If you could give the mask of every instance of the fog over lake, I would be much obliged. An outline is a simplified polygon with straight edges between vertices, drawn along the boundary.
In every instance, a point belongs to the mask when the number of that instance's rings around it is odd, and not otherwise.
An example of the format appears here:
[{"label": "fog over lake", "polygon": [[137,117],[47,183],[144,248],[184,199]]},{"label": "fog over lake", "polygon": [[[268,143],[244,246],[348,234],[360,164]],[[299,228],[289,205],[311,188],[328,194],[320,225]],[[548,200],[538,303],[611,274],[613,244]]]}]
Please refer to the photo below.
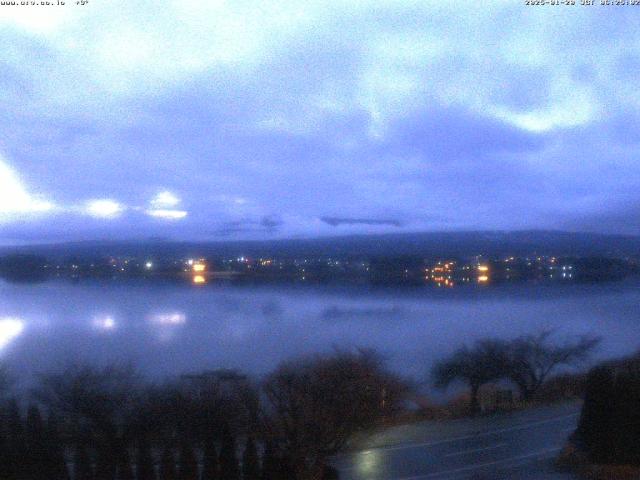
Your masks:
[{"label": "fog over lake", "polygon": [[444,290],[429,288],[410,290],[368,290],[306,287],[194,286],[178,284],[135,283],[66,283],[18,284],[0,283],[0,359],[19,375],[59,369],[73,362],[105,363],[131,361],[145,373],[154,377],[213,368],[236,368],[258,375],[265,373],[283,360],[300,354],[324,351],[337,347],[372,347],[385,354],[391,367],[418,380],[423,379],[433,361],[466,342],[485,336],[511,337],[548,328],[556,329],[559,337],[587,333],[603,335],[597,357],[602,358],[629,353],[640,347],[640,286],[636,281],[593,285],[514,286]]}]

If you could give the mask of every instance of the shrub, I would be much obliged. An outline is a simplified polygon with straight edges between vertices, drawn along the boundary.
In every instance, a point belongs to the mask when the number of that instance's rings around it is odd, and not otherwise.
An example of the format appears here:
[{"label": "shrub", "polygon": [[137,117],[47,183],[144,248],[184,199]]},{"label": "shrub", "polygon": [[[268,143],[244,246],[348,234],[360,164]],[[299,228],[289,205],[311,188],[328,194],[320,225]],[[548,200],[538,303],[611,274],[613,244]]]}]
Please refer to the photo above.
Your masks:
[{"label": "shrub", "polygon": [[585,399],[577,432],[577,436],[584,445],[592,462],[600,464],[619,464],[640,465],[640,355],[625,360],[603,364],[591,370],[587,377]]}]

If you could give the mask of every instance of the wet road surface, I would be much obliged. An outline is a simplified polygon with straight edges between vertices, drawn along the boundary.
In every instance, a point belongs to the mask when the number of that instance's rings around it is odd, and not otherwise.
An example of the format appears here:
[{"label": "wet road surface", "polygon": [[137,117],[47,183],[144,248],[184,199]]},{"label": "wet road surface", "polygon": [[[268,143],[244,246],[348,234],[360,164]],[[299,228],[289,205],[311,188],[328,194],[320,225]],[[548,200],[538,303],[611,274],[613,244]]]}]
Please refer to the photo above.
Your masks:
[{"label": "wet road surface", "polygon": [[552,462],[578,422],[580,403],[567,403],[558,405],[493,416],[444,422],[426,422],[395,427],[357,439],[354,452],[336,457],[333,463],[340,472],[340,480],[392,480],[485,479],[570,479],[570,475],[554,472]]}]

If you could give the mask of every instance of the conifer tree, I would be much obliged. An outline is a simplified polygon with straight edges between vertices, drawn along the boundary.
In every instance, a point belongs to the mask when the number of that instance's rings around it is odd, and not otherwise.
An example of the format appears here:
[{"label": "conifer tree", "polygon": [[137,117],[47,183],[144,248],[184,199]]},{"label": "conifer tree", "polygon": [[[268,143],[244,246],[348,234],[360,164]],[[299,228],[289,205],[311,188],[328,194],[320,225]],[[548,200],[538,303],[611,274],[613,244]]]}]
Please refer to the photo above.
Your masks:
[{"label": "conifer tree", "polygon": [[290,461],[278,452],[273,442],[268,440],[265,442],[265,448],[262,461],[262,465],[261,480],[294,480],[295,476]]},{"label": "conifer tree", "polygon": [[95,474],[96,480],[114,480],[116,474],[117,464],[119,460],[120,452],[116,449],[110,448],[110,445],[101,445],[96,452],[97,457],[96,462]]},{"label": "conifer tree", "polygon": [[7,407],[7,465],[6,463],[8,478],[12,480],[23,480],[28,477],[28,469],[24,467],[28,465],[24,426],[17,400],[11,399]]},{"label": "conifer tree", "polygon": [[202,480],[219,480],[218,467],[218,459],[215,444],[212,438],[208,436],[204,443],[203,454],[203,465]]},{"label": "conifer tree", "polygon": [[260,480],[260,468],[258,455],[255,442],[252,436],[248,436],[242,459],[242,466],[243,480]]},{"label": "conifer tree", "polygon": [[224,424],[222,431],[221,447],[219,456],[220,480],[240,480],[240,472],[238,460],[236,454],[236,447],[234,439],[229,428],[228,424]]},{"label": "conifer tree", "polygon": [[262,471],[261,480],[279,480],[279,468],[278,461],[276,457],[275,449],[273,443],[268,439],[265,444],[265,449],[263,454]]},{"label": "conifer tree", "polygon": [[187,442],[183,442],[180,447],[179,458],[180,463],[179,476],[179,480],[198,480],[198,464],[193,447]]},{"label": "conifer tree", "polygon": [[89,454],[85,445],[81,443],[76,448],[74,460],[74,480],[94,480],[94,476],[93,472],[92,463]]},{"label": "conifer tree", "polygon": [[146,439],[142,439],[138,445],[137,459],[136,463],[137,469],[137,480],[155,480],[154,464],[150,447]]},{"label": "conifer tree", "polygon": [[49,480],[45,470],[47,463],[46,452],[45,430],[44,423],[40,411],[37,406],[32,405],[28,408],[25,429],[25,443],[28,454],[25,459],[24,471],[27,479],[34,480]]},{"label": "conifer tree", "polygon": [[53,413],[50,413],[47,421],[45,437],[46,441],[46,465],[44,469],[48,479],[53,480],[69,480],[69,473],[65,457],[64,446],[61,440],[57,418]]},{"label": "conifer tree", "polygon": [[6,422],[5,415],[6,417],[5,411],[1,411],[0,420],[0,479],[9,479],[9,468],[8,461],[9,463],[8,448],[8,441],[6,435],[6,430],[5,426]]},{"label": "conifer tree", "polygon": [[134,480],[131,458],[129,450],[124,443],[120,449],[118,457],[116,462],[117,480]]},{"label": "conifer tree", "polygon": [[173,450],[166,445],[162,452],[160,462],[160,480],[177,480],[176,466],[176,462],[174,457]]}]

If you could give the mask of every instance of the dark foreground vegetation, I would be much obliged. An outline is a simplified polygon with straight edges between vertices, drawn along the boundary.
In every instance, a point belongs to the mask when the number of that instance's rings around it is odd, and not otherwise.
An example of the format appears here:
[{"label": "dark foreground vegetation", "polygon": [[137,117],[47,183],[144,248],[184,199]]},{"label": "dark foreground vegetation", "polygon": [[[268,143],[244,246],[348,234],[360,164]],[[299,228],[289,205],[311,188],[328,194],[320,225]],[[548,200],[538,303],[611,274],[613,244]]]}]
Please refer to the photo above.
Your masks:
[{"label": "dark foreground vegetation", "polygon": [[558,466],[569,470],[584,478],[595,480],[634,480],[640,478],[640,353],[628,358],[604,363],[593,368],[586,377],[584,402],[578,427],[557,460]]},{"label": "dark foreground vegetation", "polygon": [[[185,375],[158,383],[147,382],[130,366],[72,366],[61,372],[39,376],[34,387],[18,399],[10,396],[11,389],[5,385],[0,426],[0,480],[315,480],[337,478],[337,473],[327,464],[330,457],[345,448],[356,433],[407,418],[409,400],[418,397],[407,381],[390,372],[379,355],[369,350],[355,350],[300,358],[284,363],[259,382],[232,370],[217,370]],[[550,331],[509,340],[486,339],[459,350],[433,367],[435,384],[442,387],[458,380],[468,383],[471,393],[466,413],[476,414],[480,412],[479,389],[491,382],[502,382],[517,389],[523,402],[564,390],[577,376],[551,376],[559,367],[576,366],[586,360],[599,341],[587,336],[563,342],[555,341]],[[590,386],[587,401],[595,404],[582,422],[596,422],[596,431],[613,424],[602,425],[601,394]],[[585,442],[593,442],[587,427],[582,428]],[[608,392],[617,392],[614,383],[606,386]],[[621,411],[633,408],[622,400]]]},{"label": "dark foreground vegetation", "polygon": [[457,350],[449,357],[437,363],[431,372],[436,387],[445,388],[455,381],[466,383],[470,390],[469,408],[472,415],[481,411],[480,392],[481,387],[491,382],[502,382],[516,386],[521,400],[527,402],[535,400],[543,391],[547,397],[553,394],[554,387],[558,388],[558,380],[562,379],[562,383],[565,387],[576,380],[576,376],[557,377],[550,382],[551,376],[561,368],[578,367],[586,361],[599,343],[599,338],[586,335],[576,339],[556,342],[551,331],[544,331],[537,334],[522,336],[511,340],[493,339],[484,339],[476,342],[472,347],[464,346]]},{"label": "dark foreground vegetation", "polygon": [[259,384],[233,371],[216,371],[184,376],[159,384],[146,384],[131,367],[72,367],[61,373],[41,376],[37,385],[23,402],[12,399],[5,400],[0,431],[0,480],[276,480],[338,478],[327,464],[327,457],[338,451],[355,432],[374,426],[399,411],[407,389],[401,379],[387,371],[377,355],[367,350],[304,358],[283,364]]},{"label": "dark foreground vegetation", "polygon": [[635,357],[603,364],[591,370],[587,378],[585,400],[576,438],[588,453],[590,461],[597,464],[624,464],[640,466],[640,354]]}]

